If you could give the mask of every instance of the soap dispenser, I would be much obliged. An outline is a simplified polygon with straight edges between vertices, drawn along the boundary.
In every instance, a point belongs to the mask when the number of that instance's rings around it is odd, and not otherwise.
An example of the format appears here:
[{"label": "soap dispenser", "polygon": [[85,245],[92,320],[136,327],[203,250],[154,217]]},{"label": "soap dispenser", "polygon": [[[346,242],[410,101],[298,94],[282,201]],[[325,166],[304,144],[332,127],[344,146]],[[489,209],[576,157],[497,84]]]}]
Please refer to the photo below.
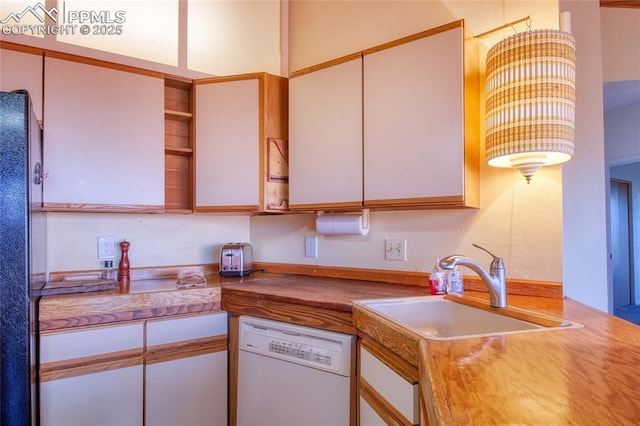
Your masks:
[{"label": "soap dispenser", "polygon": [[436,262],[430,273],[429,278],[429,283],[430,291],[432,295],[444,295],[446,291],[446,277],[445,273],[439,266],[440,261],[438,258]]}]

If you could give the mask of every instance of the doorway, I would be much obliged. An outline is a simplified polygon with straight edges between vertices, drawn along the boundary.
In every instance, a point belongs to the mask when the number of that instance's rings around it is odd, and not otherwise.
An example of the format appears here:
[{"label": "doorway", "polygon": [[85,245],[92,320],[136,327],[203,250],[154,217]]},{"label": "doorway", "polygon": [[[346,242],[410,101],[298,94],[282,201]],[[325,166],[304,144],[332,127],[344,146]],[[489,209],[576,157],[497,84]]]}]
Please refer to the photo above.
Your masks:
[{"label": "doorway", "polygon": [[632,217],[631,182],[612,178],[610,182],[611,248],[611,264],[613,276],[613,292],[614,310],[623,306],[635,304],[635,293],[633,275],[633,250],[631,237],[633,228]]}]

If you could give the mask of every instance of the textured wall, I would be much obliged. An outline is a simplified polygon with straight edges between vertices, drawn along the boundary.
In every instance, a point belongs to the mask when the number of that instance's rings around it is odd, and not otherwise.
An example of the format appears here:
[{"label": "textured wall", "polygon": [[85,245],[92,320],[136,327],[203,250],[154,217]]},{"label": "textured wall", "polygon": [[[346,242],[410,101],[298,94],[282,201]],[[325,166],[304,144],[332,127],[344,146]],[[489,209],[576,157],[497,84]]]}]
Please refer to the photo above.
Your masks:
[{"label": "textured wall", "polygon": [[[366,236],[318,236],[318,258],[304,258],[304,235],[315,235],[315,215],[262,216],[251,219],[251,236],[257,259],[262,261],[412,271],[429,271],[437,258],[454,253],[465,254],[488,266],[490,256],[472,247],[471,243],[477,243],[505,258],[508,277],[555,281],[562,281],[561,169],[557,166],[540,170],[528,186],[518,171],[495,169],[483,166],[482,181],[481,208],[472,210],[447,210],[384,212],[371,212],[371,230]],[[387,261],[384,257],[385,238],[407,239],[407,261]]]},{"label": "textured wall", "polygon": [[125,239],[131,243],[129,256],[132,267],[182,265],[186,264],[217,263],[220,245],[232,241],[249,241],[249,218],[245,216],[185,215],[164,215],[60,213],[49,213],[48,218],[48,257],[49,271],[89,270],[101,268],[102,262],[97,260],[97,235],[115,236],[116,240],[116,257],[113,264],[116,268],[120,258],[120,251],[117,243]]}]

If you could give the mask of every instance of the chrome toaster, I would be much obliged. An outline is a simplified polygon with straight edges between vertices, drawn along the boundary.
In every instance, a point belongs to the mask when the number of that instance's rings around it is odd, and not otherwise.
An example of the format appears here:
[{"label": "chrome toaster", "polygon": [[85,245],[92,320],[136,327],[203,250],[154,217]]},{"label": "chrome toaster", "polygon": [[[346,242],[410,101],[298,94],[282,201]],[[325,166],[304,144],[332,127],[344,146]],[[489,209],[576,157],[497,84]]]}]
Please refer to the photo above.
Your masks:
[{"label": "chrome toaster", "polygon": [[250,243],[229,243],[223,245],[220,252],[219,272],[222,277],[240,277],[253,273],[253,250]]}]

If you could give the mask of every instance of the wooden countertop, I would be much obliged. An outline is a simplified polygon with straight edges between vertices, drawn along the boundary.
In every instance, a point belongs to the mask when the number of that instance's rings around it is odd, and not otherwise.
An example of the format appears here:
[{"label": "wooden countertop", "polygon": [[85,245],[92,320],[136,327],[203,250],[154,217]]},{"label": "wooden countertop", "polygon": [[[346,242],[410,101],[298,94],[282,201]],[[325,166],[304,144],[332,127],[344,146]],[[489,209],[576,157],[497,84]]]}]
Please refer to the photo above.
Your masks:
[{"label": "wooden countertop", "polygon": [[[397,353],[419,367],[424,395],[431,395],[428,402],[432,424],[637,424],[640,411],[640,327],[571,300],[509,295],[508,304],[584,324],[583,328],[444,341],[427,340],[380,322],[369,322],[356,307],[352,309],[352,300],[385,297],[425,295],[428,288],[352,280],[257,273],[240,278],[209,277],[207,287],[179,290],[173,279],[133,281],[128,289],[42,297],[40,305],[40,320],[45,330],[157,316],[225,309],[224,302],[252,314],[297,320],[302,315],[313,315],[308,325],[322,326],[328,324],[353,332],[351,320],[357,324],[364,322],[365,332],[383,343],[390,337],[402,342],[402,348],[396,348]],[[469,293],[475,297],[487,298],[487,293]]]},{"label": "wooden countertop", "polygon": [[[362,324],[378,340],[390,342],[396,353],[420,368],[420,382],[431,424],[570,424],[593,425],[616,424],[638,424],[640,409],[640,377],[637,373],[637,367],[640,363],[640,327],[568,299],[553,299],[509,295],[507,304],[581,323],[585,327],[455,340],[428,340],[410,332],[404,335],[392,325],[376,322],[371,328],[356,308],[353,321]],[[474,293],[474,297],[488,298],[486,294]]]},{"label": "wooden countertop", "polygon": [[258,273],[249,281],[223,285],[222,294],[255,297],[265,300],[269,300],[300,304],[341,311],[351,312],[354,300],[369,298],[414,296],[430,294],[428,287],[383,283],[367,281],[316,277],[297,275],[281,275],[275,277],[271,274]]},{"label": "wooden countertop", "polygon": [[128,286],[110,290],[42,296],[39,306],[39,322],[41,332],[73,327],[94,325],[172,315],[221,310],[221,293],[234,300],[246,298],[260,299],[260,303],[286,303],[303,305],[314,312],[330,311],[333,316],[337,310],[349,315],[345,319],[353,329],[350,316],[352,300],[373,297],[408,296],[427,293],[426,287],[313,277],[257,272],[245,277],[223,278],[216,274],[207,276],[207,286],[178,290],[175,278],[133,280]]},{"label": "wooden countertop", "polygon": [[488,423],[499,424],[581,424],[585,425],[638,424],[640,420],[640,376],[637,369],[640,364],[640,327],[626,321],[585,306],[569,299],[554,303],[534,298],[511,297],[508,303],[536,311],[544,312],[584,324],[583,328],[519,334],[445,342],[422,340],[419,358],[433,393],[438,423],[451,424]]},{"label": "wooden countertop", "polygon": [[220,310],[220,293],[221,279],[217,275],[207,276],[208,284],[204,287],[177,289],[175,278],[154,279],[131,281],[127,287],[120,284],[119,288],[108,290],[43,296],[39,303],[39,323],[41,332],[74,327],[95,325],[165,316],[169,315],[186,314]]}]

